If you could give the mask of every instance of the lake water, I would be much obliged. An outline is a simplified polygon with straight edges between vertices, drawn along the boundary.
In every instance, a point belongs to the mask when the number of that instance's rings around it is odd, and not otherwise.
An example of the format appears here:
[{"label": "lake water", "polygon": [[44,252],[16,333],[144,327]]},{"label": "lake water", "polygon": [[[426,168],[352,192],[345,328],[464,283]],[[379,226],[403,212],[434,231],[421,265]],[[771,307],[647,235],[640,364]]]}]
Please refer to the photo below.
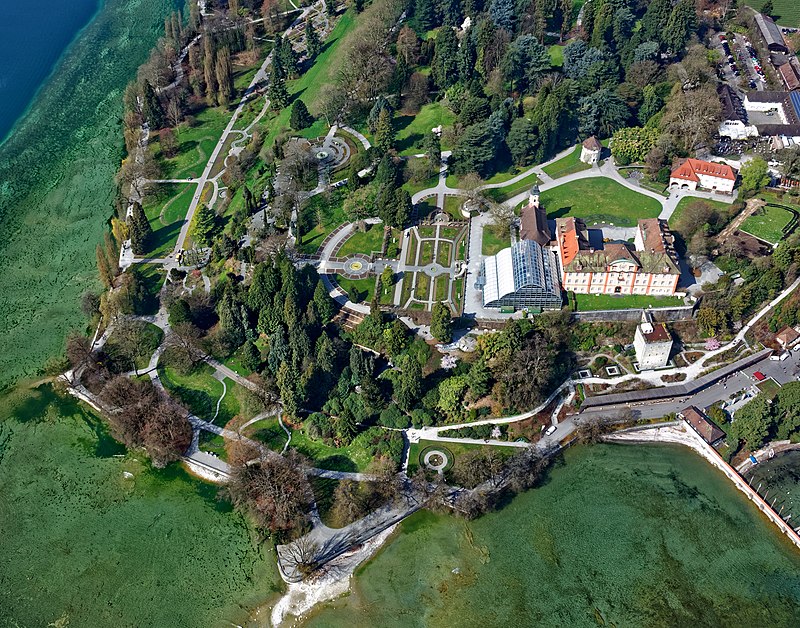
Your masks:
[{"label": "lake water", "polygon": [[0,22],[0,120],[0,143],[4,139],[15,122],[29,106],[37,90],[49,75],[69,44],[98,10],[98,0],[26,0],[22,2],[2,0],[0,4],[3,18]]},{"label": "lake water", "polygon": [[319,612],[306,623],[315,627],[379,626],[387,627],[504,626],[800,626],[800,552],[780,537],[756,509],[715,470],[688,449],[670,446],[599,445],[567,451],[563,464],[553,469],[546,484],[513,500],[505,509],[472,522],[422,513],[405,521],[398,536],[358,573],[354,593],[334,607]]}]

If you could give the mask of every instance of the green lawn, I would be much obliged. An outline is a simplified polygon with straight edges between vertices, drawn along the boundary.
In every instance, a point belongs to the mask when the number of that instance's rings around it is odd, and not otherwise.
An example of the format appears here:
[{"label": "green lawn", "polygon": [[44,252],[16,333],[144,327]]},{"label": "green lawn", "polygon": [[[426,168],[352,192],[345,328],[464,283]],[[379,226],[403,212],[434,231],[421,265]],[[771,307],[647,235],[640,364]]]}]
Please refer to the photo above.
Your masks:
[{"label": "green lawn", "polygon": [[686,207],[694,202],[703,202],[713,207],[718,210],[727,212],[730,208],[730,204],[728,203],[701,198],[687,196],[680,200],[669,220],[670,227],[674,227],[678,224],[682,214],[685,211]]},{"label": "green lawn", "polygon": [[372,456],[365,450],[352,445],[347,447],[333,447],[307,437],[302,430],[292,430],[291,447],[310,459],[314,467],[331,470],[359,472],[364,471],[372,460]]},{"label": "green lawn", "polygon": [[223,393],[223,383],[213,377],[214,369],[207,364],[203,363],[192,372],[188,374],[184,374],[169,366],[159,367],[159,376],[165,388],[180,401],[194,414],[207,421],[212,421],[218,425],[224,425],[239,413],[239,403],[234,394],[235,382],[226,378],[227,392],[220,405],[218,416],[214,419],[217,403]]},{"label": "green lawn", "polygon": [[367,230],[363,232],[356,230],[352,233],[344,243],[338,253],[336,257],[347,257],[356,253],[361,253],[369,256],[373,252],[380,252],[382,247],[384,235],[384,229],[382,224],[373,225],[367,224]]},{"label": "green lawn", "polygon": [[563,51],[564,47],[560,45],[551,45],[548,50],[550,56],[551,62],[552,67],[559,67],[559,68],[563,66],[564,58]]},{"label": "green lawn", "polygon": [[286,433],[281,427],[277,417],[269,417],[257,422],[246,428],[244,434],[249,437],[262,443],[270,449],[278,452],[282,451],[287,439]]},{"label": "green lawn", "polygon": [[[781,26],[800,27],[800,4],[795,0],[772,0],[773,8],[772,15]],[[760,9],[760,4],[755,7]]]},{"label": "green lawn", "polygon": [[144,199],[143,208],[150,224],[153,233],[148,239],[146,256],[151,257],[163,257],[172,252],[177,240],[184,219],[187,213],[197,186],[193,184],[154,184],[151,191],[147,193]]},{"label": "green lawn", "polygon": [[522,192],[529,190],[534,185],[539,183],[538,175],[531,173],[522,179],[510,185],[504,187],[488,189],[484,191],[484,195],[488,198],[498,203],[503,202]]},{"label": "green lawn", "polygon": [[509,447],[488,445],[420,440],[419,442],[410,444],[409,454],[408,473],[410,477],[424,463],[422,453],[430,448],[442,451],[448,456],[448,464],[444,471],[447,472],[457,461],[459,456],[469,451],[476,449],[492,449],[504,456],[510,456],[519,451],[517,448]]},{"label": "green lawn", "polygon": [[549,189],[541,193],[541,202],[546,209],[549,218],[555,218],[572,216],[583,218],[588,225],[599,223],[610,223],[616,226],[631,227],[636,225],[638,219],[658,217],[661,211],[661,204],[653,198],[632,191],[613,180],[601,177],[582,179]]},{"label": "green lawn", "polygon": [[[335,77],[343,58],[339,48],[346,35],[352,30],[356,22],[353,10],[348,10],[339,19],[332,32],[323,44],[323,51],[319,54],[311,68],[297,80],[289,81],[287,85],[291,98],[301,97],[313,114],[317,115],[316,104],[320,102],[320,90],[326,85],[331,83]],[[258,123],[265,135],[264,146],[271,146],[277,136],[290,128],[289,123],[291,107],[287,106],[278,115],[266,116]]]},{"label": "green lawn", "polygon": [[436,262],[442,266],[449,267],[451,263],[451,257],[452,243],[445,241],[440,241],[437,248],[436,257]]},{"label": "green lawn", "polygon": [[419,301],[428,301],[430,294],[430,284],[431,278],[426,274],[422,272],[418,272],[416,275],[416,281],[413,290],[413,296]]},{"label": "green lawn", "polygon": [[312,197],[306,202],[301,210],[306,215],[304,219],[315,226],[306,233],[302,234],[298,243],[298,248],[302,253],[314,254],[327,236],[338,226],[349,221],[343,210],[344,190],[333,190],[330,194],[319,194]]},{"label": "green lawn", "polygon": [[611,295],[576,294],[577,307],[578,311],[614,310],[615,309],[635,309],[651,307],[684,306],[683,299],[676,297],[661,297],[642,295],[623,295],[619,296]]},{"label": "green lawn", "polygon": [[756,385],[760,392],[764,394],[767,398],[772,399],[777,395],[780,390],[780,386],[774,379],[770,378]]},{"label": "green lawn", "polygon": [[445,202],[444,206],[445,212],[451,216],[455,220],[465,220],[461,212],[461,207],[465,200],[465,198],[461,196],[447,195],[449,196],[445,196]]},{"label": "green lawn", "polygon": [[758,210],[744,221],[739,229],[771,244],[777,244],[783,237],[783,230],[789,223],[793,217],[792,213],[787,210],[777,207],[766,206]]},{"label": "green lawn", "polygon": [[581,150],[581,146],[578,144],[570,154],[543,168],[543,171],[552,178],[555,179],[591,168],[590,165],[580,161]]},{"label": "green lawn", "polygon": [[341,288],[346,291],[351,301],[356,302],[371,302],[375,289],[375,277],[368,277],[363,279],[351,280],[339,275],[335,275],[335,279]]},{"label": "green lawn", "polygon": [[[396,148],[400,154],[404,156],[422,153],[424,137],[435,127],[452,125],[455,120],[455,114],[439,102],[425,104],[416,115],[404,115],[400,113],[396,114],[394,121],[394,126],[397,131],[396,140]],[[447,146],[441,146],[446,151]]]},{"label": "green lawn", "polygon": [[225,107],[207,107],[191,115],[192,122],[184,122],[177,127],[175,134],[179,152],[173,157],[167,158],[162,152],[158,136],[154,135],[150,142],[149,149],[154,157],[161,165],[163,178],[196,178],[202,173],[209,158],[232,114],[232,110]]},{"label": "green lawn", "polygon": [[507,230],[498,228],[497,226],[490,224],[485,227],[483,231],[482,248],[482,254],[486,256],[495,255],[501,250],[510,246],[510,234]]},{"label": "green lawn", "polygon": [[449,296],[449,275],[444,274],[435,278],[434,298],[436,302],[446,301]]},{"label": "green lawn", "polygon": [[418,192],[434,187],[438,184],[439,177],[436,175],[428,179],[419,183],[414,183],[410,181],[405,182],[401,187],[405,190],[412,196]]}]

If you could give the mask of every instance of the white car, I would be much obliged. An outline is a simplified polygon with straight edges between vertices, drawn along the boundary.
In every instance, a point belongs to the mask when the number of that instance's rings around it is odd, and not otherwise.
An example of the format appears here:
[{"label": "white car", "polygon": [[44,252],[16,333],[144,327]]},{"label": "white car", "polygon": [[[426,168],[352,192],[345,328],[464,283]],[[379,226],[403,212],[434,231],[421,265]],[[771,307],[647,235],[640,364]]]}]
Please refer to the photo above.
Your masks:
[{"label": "white car", "polygon": [[553,434],[556,430],[557,429],[556,426],[552,425],[545,430],[545,436],[549,436]]}]

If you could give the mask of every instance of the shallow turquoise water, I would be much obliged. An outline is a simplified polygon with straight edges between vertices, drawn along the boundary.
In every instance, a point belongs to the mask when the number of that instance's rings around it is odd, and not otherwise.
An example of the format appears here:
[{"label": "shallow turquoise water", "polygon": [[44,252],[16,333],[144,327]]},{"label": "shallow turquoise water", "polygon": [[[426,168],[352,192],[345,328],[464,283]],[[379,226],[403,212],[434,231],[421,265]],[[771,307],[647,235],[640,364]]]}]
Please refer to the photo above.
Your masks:
[{"label": "shallow turquoise water", "polygon": [[501,511],[468,523],[449,517],[418,514],[403,524],[401,534],[358,574],[355,593],[338,608],[321,611],[307,623],[311,626],[601,626],[800,626],[800,556],[723,477],[687,449],[665,446],[601,445],[570,450],[544,486],[516,498]]},{"label": "shallow turquoise water", "polygon": [[26,0],[22,2],[3,0],[0,4],[3,16],[0,22],[0,59],[4,60],[0,66],[0,143],[4,139],[14,123],[30,104],[37,90],[46,79],[59,59],[78,33],[90,20],[98,8],[100,0]]}]

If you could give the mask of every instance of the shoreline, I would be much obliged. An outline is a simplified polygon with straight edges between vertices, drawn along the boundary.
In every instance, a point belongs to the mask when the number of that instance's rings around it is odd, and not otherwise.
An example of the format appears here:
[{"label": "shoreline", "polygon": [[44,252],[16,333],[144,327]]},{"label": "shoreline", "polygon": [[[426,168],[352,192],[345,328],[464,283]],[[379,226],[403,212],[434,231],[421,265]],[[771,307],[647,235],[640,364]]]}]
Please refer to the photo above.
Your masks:
[{"label": "shoreline", "polygon": [[4,135],[0,135],[0,151],[12,137],[34,108],[41,94],[48,86],[70,54],[77,43],[86,31],[98,17],[105,8],[108,0],[96,0],[95,10],[91,14],[88,19],[71,37],[69,41],[52,63],[47,72],[30,96],[25,106],[13,120]]},{"label": "shoreline", "polygon": [[[269,621],[272,627],[282,626],[286,621],[302,619],[307,613],[323,603],[332,601],[347,594],[351,589],[351,579],[357,568],[375,555],[393,535],[399,524],[395,523],[360,546],[343,554],[326,564],[321,573],[310,580],[298,583],[289,583],[286,592],[270,610]],[[253,613],[254,618],[268,609],[262,608]]]}]

